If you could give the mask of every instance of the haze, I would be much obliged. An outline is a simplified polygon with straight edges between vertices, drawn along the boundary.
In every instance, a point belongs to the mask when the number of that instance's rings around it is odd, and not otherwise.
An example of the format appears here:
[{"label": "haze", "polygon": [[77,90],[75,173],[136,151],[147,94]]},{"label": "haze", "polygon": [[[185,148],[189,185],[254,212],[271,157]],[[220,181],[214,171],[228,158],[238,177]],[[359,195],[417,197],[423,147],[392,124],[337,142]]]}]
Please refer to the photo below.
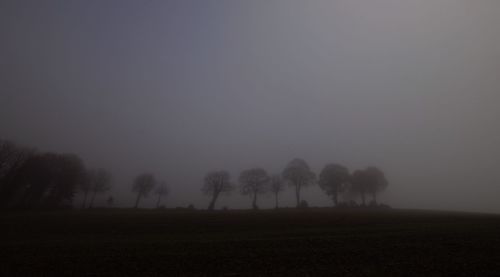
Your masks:
[{"label": "haze", "polygon": [[[228,169],[235,181],[241,170],[259,165],[271,173],[280,173],[288,161],[296,157],[304,158],[317,173],[329,161],[344,164],[351,170],[373,165],[383,169],[390,183],[380,200],[394,207],[409,208],[500,212],[500,178],[497,172],[500,164],[500,129],[497,122],[500,117],[500,0],[459,0],[421,1],[401,0],[315,1],[283,0],[126,1],[122,0],[97,1],[3,0],[0,8],[0,137],[42,150],[75,153],[81,156],[88,166],[109,168],[114,177],[112,194],[118,206],[132,206],[135,195],[130,192],[133,177],[143,172],[151,172],[170,183],[171,193],[166,202],[167,207],[194,205],[205,209],[210,199],[200,192],[204,173],[216,169]],[[330,206],[333,202],[316,186],[305,190],[303,196],[312,206]],[[236,192],[219,200],[218,207],[249,208],[250,200]],[[290,188],[281,197],[284,206],[295,206]],[[274,207],[270,196],[259,200],[262,208]],[[153,206],[155,201],[151,198],[144,204]]]}]

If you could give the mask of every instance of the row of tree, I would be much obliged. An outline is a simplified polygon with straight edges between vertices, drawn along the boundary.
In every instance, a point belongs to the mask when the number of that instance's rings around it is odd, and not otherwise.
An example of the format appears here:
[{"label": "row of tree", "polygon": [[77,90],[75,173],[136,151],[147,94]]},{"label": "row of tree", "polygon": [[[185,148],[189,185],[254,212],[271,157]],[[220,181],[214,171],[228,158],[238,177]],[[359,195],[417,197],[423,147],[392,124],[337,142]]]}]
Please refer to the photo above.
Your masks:
[{"label": "row of tree", "polygon": [[[31,148],[22,147],[8,141],[0,140],[0,208],[52,208],[71,207],[77,191],[81,192],[83,196],[82,208],[92,208],[97,195],[107,192],[111,189],[112,177],[110,173],[104,169],[88,169],[78,155],[41,152]],[[298,208],[301,204],[301,189],[317,183],[332,199],[335,205],[339,204],[339,196],[343,193],[352,197],[360,196],[362,205],[366,205],[366,195],[371,195],[372,200],[375,204],[377,193],[387,187],[388,183],[383,172],[375,167],[369,167],[363,170],[357,170],[352,173],[344,166],[336,164],[329,164],[324,167],[318,178],[303,159],[295,159],[288,163],[281,174],[271,176],[263,168],[252,168],[241,172],[238,180],[240,191],[243,195],[250,195],[252,200],[251,204],[253,209],[258,209],[257,200],[259,195],[270,192],[274,195],[277,208],[279,195],[284,190],[286,183],[294,189]],[[137,194],[134,207],[138,207],[141,199],[148,196],[152,191],[158,196],[156,206],[160,207],[161,201],[170,191],[165,181],[157,181],[153,174],[146,173],[138,176],[133,180],[132,191]],[[213,210],[220,195],[233,190],[236,186],[232,183],[230,175],[226,170],[208,172],[204,179],[202,192],[212,197],[208,209]],[[112,203],[114,199],[110,197],[107,204]]]},{"label": "row of tree", "polygon": [[[303,159],[295,159],[288,163],[283,171],[280,175],[274,175],[270,176],[267,171],[261,168],[254,168],[242,171],[239,176],[238,180],[240,191],[243,195],[250,195],[252,200],[251,204],[253,209],[258,209],[257,201],[258,195],[270,192],[274,194],[276,208],[278,208],[278,199],[279,195],[284,189],[286,184],[293,187],[296,199],[297,207],[303,206],[307,202],[301,201],[301,193],[302,189],[311,185],[318,183],[322,190],[331,197],[335,206],[339,205],[339,196],[343,193],[348,194],[351,198],[357,196],[361,198],[362,206],[366,205],[366,195],[371,195],[373,203],[377,203],[377,193],[383,190],[387,187],[388,183],[384,173],[379,169],[375,167],[369,167],[363,170],[356,170],[351,174],[347,168],[338,164],[327,164],[320,173],[318,178]],[[230,175],[227,171],[222,170],[220,171],[213,171],[206,174],[202,189],[203,193],[212,197],[208,207],[209,210],[213,210],[217,200],[221,194],[232,191],[235,187],[232,182]]]}]

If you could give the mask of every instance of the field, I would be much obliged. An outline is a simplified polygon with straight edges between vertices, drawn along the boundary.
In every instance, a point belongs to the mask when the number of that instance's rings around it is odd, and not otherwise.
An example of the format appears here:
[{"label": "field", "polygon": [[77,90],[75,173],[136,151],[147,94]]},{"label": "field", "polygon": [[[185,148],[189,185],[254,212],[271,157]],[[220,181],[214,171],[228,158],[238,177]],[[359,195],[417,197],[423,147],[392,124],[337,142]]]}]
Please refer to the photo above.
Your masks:
[{"label": "field", "polygon": [[479,214],[393,210],[374,211],[354,210],[347,211],[328,209],[249,211],[172,211],[122,210],[106,210],[43,212],[5,212],[0,214],[0,276],[334,276],[500,276],[500,216]]}]

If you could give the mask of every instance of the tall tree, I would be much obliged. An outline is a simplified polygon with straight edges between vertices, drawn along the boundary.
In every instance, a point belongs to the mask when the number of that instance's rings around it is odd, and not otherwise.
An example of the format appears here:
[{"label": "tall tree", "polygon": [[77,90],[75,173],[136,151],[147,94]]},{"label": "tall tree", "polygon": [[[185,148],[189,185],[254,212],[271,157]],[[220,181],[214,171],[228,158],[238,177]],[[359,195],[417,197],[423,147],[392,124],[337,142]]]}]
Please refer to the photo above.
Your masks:
[{"label": "tall tree", "polygon": [[278,199],[279,193],[283,191],[285,186],[281,176],[277,175],[275,175],[270,178],[270,189],[273,194],[274,194],[275,200],[275,207],[277,210],[279,206]]},{"label": "tall tree", "polygon": [[160,207],[161,199],[163,196],[167,196],[170,192],[170,190],[166,182],[165,181],[161,181],[163,182],[160,182],[156,190],[155,189],[155,194],[159,196],[158,197],[156,207],[158,208]]},{"label": "tall tree", "polygon": [[339,205],[338,204],[338,197],[340,193],[344,191],[347,186],[350,179],[350,175],[348,169],[342,165],[336,164],[327,164],[323,169],[320,174],[319,179],[319,183],[320,187],[324,190],[327,195],[331,196],[335,206]]},{"label": "tall tree", "polygon": [[295,159],[288,163],[284,170],[282,174],[283,179],[287,181],[289,185],[295,187],[295,192],[297,204],[297,207],[300,207],[300,197],[301,189],[314,184],[316,178],[315,174],[311,170],[308,164],[304,160],[300,159]]},{"label": "tall tree", "polygon": [[137,196],[134,208],[138,208],[139,203],[141,198],[143,197],[147,197],[156,184],[156,182],[155,178],[153,174],[145,173],[140,175],[135,178],[133,183],[132,190],[133,192],[137,193]]},{"label": "tall tree", "polygon": [[242,171],[239,177],[240,188],[243,195],[252,195],[252,207],[255,211],[258,209],[257,200],[257,195],[265,193],[268,189],[267,186],[269,181],[269,177],[267,173],[264,169],[260,168],[254,168]]},{"label": "tall tree", "polygon": [[365,168],[365,172],[367,181],[367,192],[372,195],[373,202],[376,204],[377,202],[377,193],[384,190],[388,186],[388,182],[383,171],[382,171],[376,167],[372,167]]},{"label": "tall tree", "polygon": [[233,187],[230,180],[230,174],[226,171],[222,170],[220,171],[215,171],[207,173],[204,179],[204,183],[202,188],[202,192],[207,195],[211,195],[212,199],[208,207],[208,210],[214,210],[216,202],[220,194],[220,193],[232,191]]},{"label": "tall tree", "polygon": [[111,188],[111,180],[112,178],[109,172],[104,169],[100,168],[101,169],[91,170],[89,173],[90,178],[91,182],[90,190],[92,193],[92,197],[88,208],[92,208],[93,206],[94,201],[97,194],[101,194],[110,190]]}]

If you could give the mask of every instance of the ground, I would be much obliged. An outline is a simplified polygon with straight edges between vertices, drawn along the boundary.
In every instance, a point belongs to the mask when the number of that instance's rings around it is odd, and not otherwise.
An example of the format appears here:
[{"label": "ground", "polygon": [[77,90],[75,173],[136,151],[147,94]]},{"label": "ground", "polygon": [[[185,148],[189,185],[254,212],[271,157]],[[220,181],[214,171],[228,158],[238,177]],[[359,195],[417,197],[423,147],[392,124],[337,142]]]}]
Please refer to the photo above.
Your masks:
[{"label": "ground", "polygon": [[326,208],[302,210],[233,211],[127,210],[60,211],[56,212],[0,212],[0,276],[369,276],[500,276],[500,216],[494,215],[464,213],[388,210],[369,211],[363,210],[339,210]]}]

